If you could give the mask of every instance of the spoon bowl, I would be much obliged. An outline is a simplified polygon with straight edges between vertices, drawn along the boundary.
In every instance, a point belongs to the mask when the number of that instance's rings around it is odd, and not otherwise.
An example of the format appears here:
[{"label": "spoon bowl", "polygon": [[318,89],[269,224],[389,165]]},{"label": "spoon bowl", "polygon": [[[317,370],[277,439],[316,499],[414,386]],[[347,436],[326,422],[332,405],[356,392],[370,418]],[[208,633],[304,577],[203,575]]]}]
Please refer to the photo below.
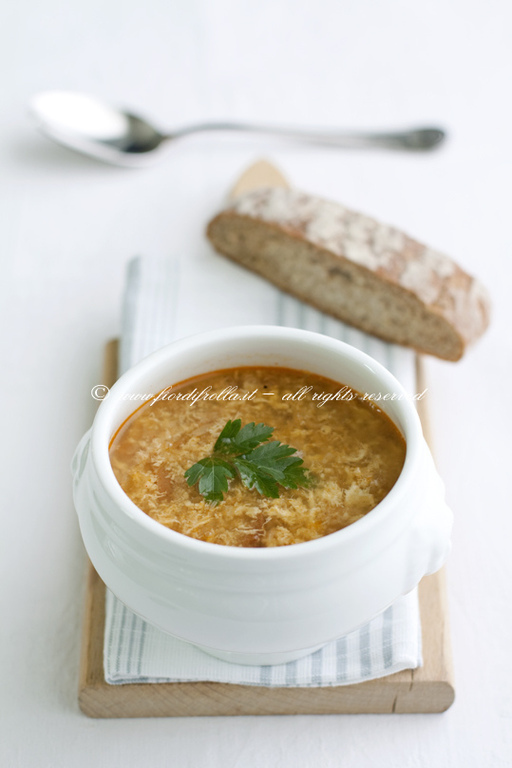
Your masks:
[{"label": "spoon bowl", "polygon": [[183,127],[171,133],[162,132],[144,118],[127,111],[118,109],[86,94],[62,91],[49,91],[40,93],[34,97],[30,105],[30,111],[39,128],[45,135],[61,144],[92,157],[118,166],[137,167],[148,165],[157,158],[163,145],[197,132],[247,132],[272,135],[287,139],[340,148],[357,149],[376,147],[398,150],[425,151],[437,147],[444,141],[446,134],[442,129],[435,127],[426,127],[400,131],[375,132],[353,131],[334,131],[259,125],[231,122],[212,122]]}]

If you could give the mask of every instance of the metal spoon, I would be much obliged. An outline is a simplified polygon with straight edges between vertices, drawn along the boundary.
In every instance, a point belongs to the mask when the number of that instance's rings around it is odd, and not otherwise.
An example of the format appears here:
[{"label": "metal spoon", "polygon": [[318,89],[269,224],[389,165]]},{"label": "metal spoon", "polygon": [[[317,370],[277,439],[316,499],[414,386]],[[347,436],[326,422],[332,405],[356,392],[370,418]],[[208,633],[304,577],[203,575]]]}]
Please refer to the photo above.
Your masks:
[{"label": "metal spoon", "polygon": [[128,112],[116,109],[90,96],[80,93],[60,91],[50,91],[38,94],[31,102],[31,112],[41,130],[48,136],[58,142],[82,153],[115,165],[135,167],[149,165],[164,143],[179,139],[193,133],[219,131],[254,132],[342,148],[363,148],[376,147],[417,151],[429,150],[440,145],[445,137],[445,131],[435,127],[428,127],[392,132],[341,132],[266,126],[226,122],[199,124],[178,129],[171,133],[163,133],[142,118]]}]

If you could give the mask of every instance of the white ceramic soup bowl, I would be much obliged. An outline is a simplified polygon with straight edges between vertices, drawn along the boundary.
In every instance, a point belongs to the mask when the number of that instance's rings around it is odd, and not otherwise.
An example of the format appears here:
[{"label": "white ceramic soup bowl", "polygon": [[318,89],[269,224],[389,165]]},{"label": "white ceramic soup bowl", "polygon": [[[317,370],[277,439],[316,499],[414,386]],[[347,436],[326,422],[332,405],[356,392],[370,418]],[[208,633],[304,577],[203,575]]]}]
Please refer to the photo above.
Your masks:
[{"label": "white ceramic soup bowl", "polygon": [[[332,338],[301,330],[267,326],[247,326],[210,332],[179,340],[144,359],[120,378],[100,406],[91,429],[82,439],[73,458],[74,497],[84,543],[93,565],[110,590],[134,612],[166,632],[223,659],[247,664],[274,664],[294,660],[362,625],[416,586],[423,576],[440,568],[449,550],[452,516],[444,501],[444,491],[423,436],[416,409],[397,380],[382,366],[361,351]],[[203,542],[168,529],[147,516],[126,496],[115,478],[109,460],[109,442],[119,426],[138,407],[133,395],[155,394],[173,384],[202,373],[243,365],[281,366],[310,371],[350,386],[359,392],[389,395],[378,403],[400,429],[407,443],[406,458],[400,477],[388,495],[362,519],[344,529],[313,541],[276,548],[238,548]]]}]

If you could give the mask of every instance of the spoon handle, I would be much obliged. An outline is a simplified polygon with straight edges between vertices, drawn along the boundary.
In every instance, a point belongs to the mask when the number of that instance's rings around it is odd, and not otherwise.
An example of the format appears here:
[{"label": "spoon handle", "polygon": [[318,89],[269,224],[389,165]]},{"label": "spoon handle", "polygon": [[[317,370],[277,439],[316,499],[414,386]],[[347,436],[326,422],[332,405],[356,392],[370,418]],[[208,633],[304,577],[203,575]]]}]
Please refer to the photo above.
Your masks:
[{"label": "spoon handle", "polygon": [[421,127],[408,130],[392,132],[375,132],[353,131],[341,132],[266,126],[241,123],[221,122],[217,123],[206,123],[182,128],[164,137],[170,140],[180,138],[193,133],[202,132],[227,131],[248,132],[272,135],[289,139],[295,139],[311,143],[344,148],[361,148],[376,147],[417,151],[429,150],[438,146],[444,141],[446,134],[442,129],[435,127]]}]

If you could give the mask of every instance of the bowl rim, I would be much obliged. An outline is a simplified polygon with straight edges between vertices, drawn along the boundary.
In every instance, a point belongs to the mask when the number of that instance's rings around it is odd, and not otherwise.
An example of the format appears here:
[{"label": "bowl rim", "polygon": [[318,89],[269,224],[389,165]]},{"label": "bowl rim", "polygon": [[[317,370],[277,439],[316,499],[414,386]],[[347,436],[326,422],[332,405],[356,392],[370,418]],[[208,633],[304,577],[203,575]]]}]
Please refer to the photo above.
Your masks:
[{"label": "bowl rim", "polygon": [[[418,413],[400,382],[380,363],[364,352],[343,341],[316,332],[282,326],[264,325],[241,325],[202,332],[178,339],[148,355],[120,376],[98,408],[91,430],[91,460],[100,483],[116,506],[127,519],[161,541],[180,547],[185,551],[219,559],[253,561],[283,561],[320,553],[343,544],[350,545],[355,539],[363,536],[380,521],[389,515],[407,492],[415,478],[421,459],[422,428]],[[344,528],[313,540],[277,547],[255,548],[218,544],[195,539],[166,527],[143,512],[125,493],[115,477],[109,458],[109,445],[113,434],[111,422],[123,394],[135,390],[138,381],[168,362],[173,356],[194,348],[198,351],[218,342],[265,339],[292,341],[322,347],[370,370],[372,374],[377,375],[383,388],[403,395],[402,399],[396,401],[401,410],[402,431],[406,440],[406,454],[403,468],[395,484],[383,500],[360,519]],[[299,370],[311,370],[306,367]]]}]

